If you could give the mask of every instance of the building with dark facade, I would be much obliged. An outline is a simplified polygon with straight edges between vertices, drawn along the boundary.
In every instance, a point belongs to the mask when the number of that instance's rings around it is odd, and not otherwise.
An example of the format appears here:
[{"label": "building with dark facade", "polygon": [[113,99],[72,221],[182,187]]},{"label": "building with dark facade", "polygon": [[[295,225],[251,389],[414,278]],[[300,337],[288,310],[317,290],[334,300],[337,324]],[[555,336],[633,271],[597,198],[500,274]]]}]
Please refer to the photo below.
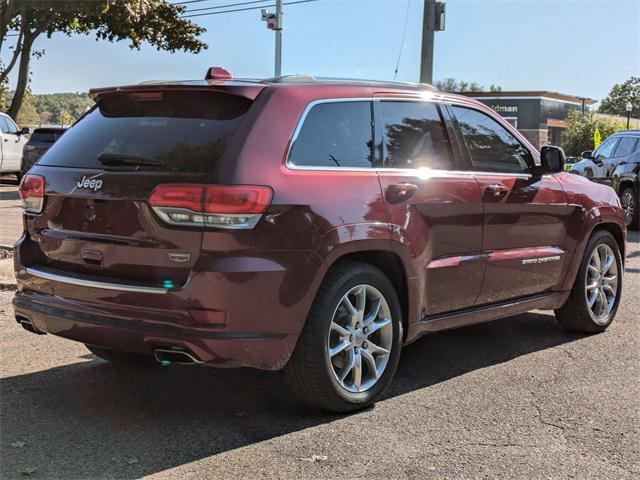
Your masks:
[{"label": "building with dark facade", "polygon": [[464,95],[471,97],[487,105],[502,116],[522,133],[537,149],[546,144],[561,145],[563,140],[563,132],[567,125],[566,119],[570,110],[577,110],[586,113],[597,100],[547,91],[502,91],[498,92],[465,92]]}]

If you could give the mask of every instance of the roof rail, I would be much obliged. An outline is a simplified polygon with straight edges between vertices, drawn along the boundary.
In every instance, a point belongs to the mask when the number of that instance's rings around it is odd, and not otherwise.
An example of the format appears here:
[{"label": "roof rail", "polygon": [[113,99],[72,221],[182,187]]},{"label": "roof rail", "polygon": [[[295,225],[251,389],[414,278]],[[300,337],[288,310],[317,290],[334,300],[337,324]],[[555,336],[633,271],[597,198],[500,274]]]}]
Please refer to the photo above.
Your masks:
[{"label": "roof rail", "polygon": [[433,85],[425,83],[418,83],[378,80],[330,77],[318,77],[310,75],[298,74],[292,74],[264,79],[262,82],[275,84],[284,83],[337,83],[360,84],[367,84],[382,85],[404,87],[410,86],[411,87],[429,89],[427,90],[438,91]]}]

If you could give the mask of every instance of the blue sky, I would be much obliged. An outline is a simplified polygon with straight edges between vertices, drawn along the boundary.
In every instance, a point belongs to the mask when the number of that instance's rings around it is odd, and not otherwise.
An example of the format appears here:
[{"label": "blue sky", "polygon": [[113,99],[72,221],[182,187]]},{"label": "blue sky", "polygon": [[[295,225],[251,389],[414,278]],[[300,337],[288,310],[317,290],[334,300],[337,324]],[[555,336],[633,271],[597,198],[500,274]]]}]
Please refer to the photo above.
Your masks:
[{"label": "blue sky", "polygon": [[[550,90],[600,99],[606,95],[612,86],[640,73],[640,0],[535,1],[531,0],[447,0],[447,31],[436,33],[434,79],[453,77],[482,85],[499,84],[506,90]],[[36,93],[84,91],[92,87],[132,83],[154,79],[180,79],[201,78],[209,65],[222,65],[237,76],[264,77],[273,75],[273,35],[260,20],[259,10],[193,18],[208,30],[202,37],[209,45],[209,49],[197,55],[182,53],[171,54],[157,51],[147,46],[140,51],[130,50],[126,43],[96,42],[92,37],[54,35],[52,39],[40,38],[34,47],[46,51],[43,57],[32,62],[32,90]],[[283,72],[332,76],[392,79],[400,48],[407,4],[410,10],[397,80],[418,81],[422,0],[321,0],[313,3],[285,6]],[[243,0],[209,0],[189,6],[193,8],[237,3]]]}]

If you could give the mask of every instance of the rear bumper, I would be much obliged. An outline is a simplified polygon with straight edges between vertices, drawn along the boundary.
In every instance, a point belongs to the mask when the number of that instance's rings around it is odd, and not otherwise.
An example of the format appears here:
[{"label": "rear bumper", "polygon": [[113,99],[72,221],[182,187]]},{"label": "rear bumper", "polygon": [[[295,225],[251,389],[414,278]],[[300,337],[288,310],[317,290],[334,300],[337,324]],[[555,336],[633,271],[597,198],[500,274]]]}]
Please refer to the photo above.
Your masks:
[{"label": "rear bumper", "polygon": [[245,366],[266,369],[279,369],[285,365],[296,343],[297,335],[277,332],[235,332],[209,327],[189,325],[168,321],[172,313],[167,311],[165,317],[159,318],[146,309],[118,308],[87,302],[66,299],[36,292],[22,291],[16,293],[13,302],[17,322],[27,320],[37,331],[52,334],[72,340],[113,349],[150,355],[159,347],[178,347],[191,353],[198,361],[221,367],[236,367]]}]

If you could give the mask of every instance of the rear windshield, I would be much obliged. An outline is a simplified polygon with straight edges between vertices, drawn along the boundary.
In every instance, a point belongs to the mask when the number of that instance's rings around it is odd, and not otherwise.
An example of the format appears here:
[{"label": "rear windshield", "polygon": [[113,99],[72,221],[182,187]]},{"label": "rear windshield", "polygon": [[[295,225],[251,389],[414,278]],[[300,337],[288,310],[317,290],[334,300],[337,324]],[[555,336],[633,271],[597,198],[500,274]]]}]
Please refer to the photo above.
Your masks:
[{"label": "rear windshield", "polygon": [[61,137],[37,163],[41,165],[119,170],[147,170],[202,173],[211,171],[221,158],[251,103],[248,99],[228,94],[204,92],[148,92],[138,93],[105,95],[95,107]]},{"label": "rear windshield", "polygon": [[61,136],[64,132],[63,131],[49,130],[44,130],[36,129],[30,136],[29,140],[35,142],[49,143],[53,143],[57,141]]}]

